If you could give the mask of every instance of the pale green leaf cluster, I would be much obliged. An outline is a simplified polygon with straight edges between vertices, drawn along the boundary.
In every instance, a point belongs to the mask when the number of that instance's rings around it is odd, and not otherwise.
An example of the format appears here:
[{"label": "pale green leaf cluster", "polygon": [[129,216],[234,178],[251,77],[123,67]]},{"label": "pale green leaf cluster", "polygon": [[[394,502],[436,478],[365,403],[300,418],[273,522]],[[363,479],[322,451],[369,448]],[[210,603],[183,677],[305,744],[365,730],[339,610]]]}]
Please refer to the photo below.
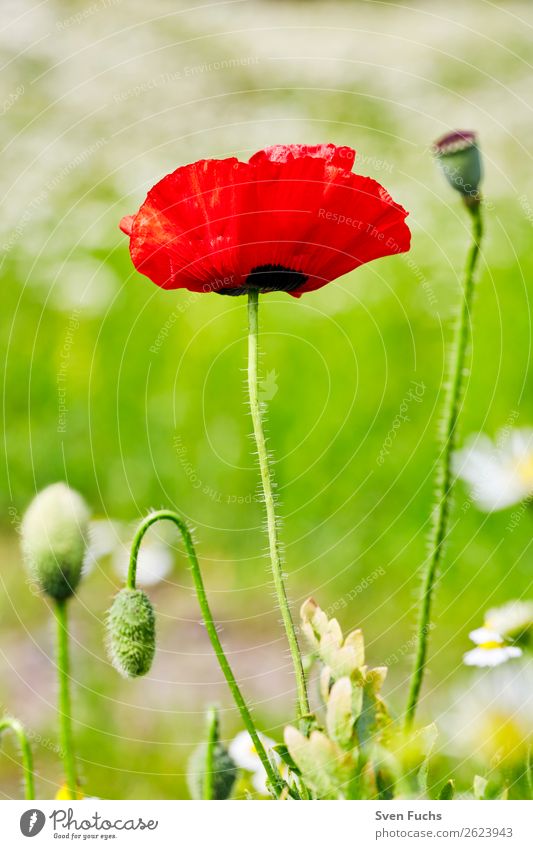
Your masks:
[{"label": "pale green leaf cluster", "polygon": [[361,630],[353,630],[345,639],[337,619],[330,619],[312,599],[308,599],[301,608],[302,630],[310,642],[315,657],[321,662],[320,689],[324,707],[324,727],[320,726],[318,719],[311,717],[305,730],[290,726],[285,729],[285,741],[289,755],[296,766],[304,784],[317,798],[352,798],[363,795],[375,795],[376,777],[371,764],[372,749],[378,747],[388,723],[388,714],[380,695],[387,671],[385,667],[368,668],[365,662],[364,638]]}]

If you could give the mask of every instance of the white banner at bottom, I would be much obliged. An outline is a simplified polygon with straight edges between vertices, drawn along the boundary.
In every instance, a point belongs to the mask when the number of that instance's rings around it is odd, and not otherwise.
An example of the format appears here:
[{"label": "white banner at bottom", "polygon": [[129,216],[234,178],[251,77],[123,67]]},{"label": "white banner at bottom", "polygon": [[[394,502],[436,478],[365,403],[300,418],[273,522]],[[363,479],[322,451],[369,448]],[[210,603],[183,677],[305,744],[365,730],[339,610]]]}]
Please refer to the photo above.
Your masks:
[{"label": "white banner at bottom", "polygon": [[311,849],[338,845],[339,849],[366,849],[370,847],[406,847],[410,849],[452,846],[527,849],[533,847],[533,801],[463,801],[441,802],[400,801],[378,802],[371,801],[283,803],[271,804],[267,802],[117,801],[88,799],[74,802],[39,801],[34,804],[18,801],[0,801],[1,845],[7,849],[22,846],[47,847],[68,844],[127,847],[215,847],[221,849],[267,849],[293,844]]}]

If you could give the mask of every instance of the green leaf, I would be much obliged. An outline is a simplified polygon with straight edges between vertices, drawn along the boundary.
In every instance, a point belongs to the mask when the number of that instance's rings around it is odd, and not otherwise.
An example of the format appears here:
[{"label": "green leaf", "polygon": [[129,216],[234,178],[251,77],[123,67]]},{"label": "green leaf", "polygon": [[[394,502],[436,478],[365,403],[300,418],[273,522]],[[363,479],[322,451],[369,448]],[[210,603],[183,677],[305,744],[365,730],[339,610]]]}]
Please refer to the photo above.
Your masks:
[{"label": "green leaf", "polygon": [[455,793],[455,784],[453,780],[449,779],[442,787],[438,796],[438,800],[453,800]]},{"label": "green leaf", "polygon": [[426,795],[428,791],[428,779],[430,759],[438,734],[438,730],[436,725],[433,723],[420,730],[420,735],[423,741],[422,749],[425,755],[421,766],[417,775],[418,784],[421,792]]},{"label": "green leaf", "polygon": [[327,705],[326,724],[329,737],[343,749],[352,749],[355,718],[352,711],[353,694],[351,681],[347,676],[337,680],[331,689]]},{"label": "green leaf", "polygon": [[375,779],[376,777],[376,783],[378,799],[387,801],[394,798],[394,779],[391,773],[384,768],[379,768],[376,772]]},{"label": "green leaf", "polygon": [[375,694],[371,686],[365,685],[362,689],[362,701],[359,716],[356,722],[356,731],[360,748],[368,747],[373,740],[380,729],[380,718],[382,715],[382,709],[380,701],[376,698]]},{"label": "green leaf", "polygon": [[359,668],[363,666],[365,661],[365,653],[363,633],[361,629],[357,629],[350,633],[345,639],[344,646],[353,649],[356,666]]},{"label": "green leaf", "polygon": [[477,775],[474,777],[473,788],[474,795],[476,799],[484,799],[486,792],[488,783],[486,779],[481,776]]},{"label": "green leaf", "polygon": [[323,732],[313,731],[308,739],[292,726],[285,728],[285,741],[292,757],[299,767],[306,784],[321,798],[342,798],[345,788],[349,783],[355,771],[355,762],[351,753],[343,753]]},{"label": "green leaf", "polygon": [[293,772],[298,775],[301,775],[301,771],[290,754],[288,749],[286,745],[282,744],[279,744],[271,747],[274,752],[278,754],[281,759],[291,770]]}]

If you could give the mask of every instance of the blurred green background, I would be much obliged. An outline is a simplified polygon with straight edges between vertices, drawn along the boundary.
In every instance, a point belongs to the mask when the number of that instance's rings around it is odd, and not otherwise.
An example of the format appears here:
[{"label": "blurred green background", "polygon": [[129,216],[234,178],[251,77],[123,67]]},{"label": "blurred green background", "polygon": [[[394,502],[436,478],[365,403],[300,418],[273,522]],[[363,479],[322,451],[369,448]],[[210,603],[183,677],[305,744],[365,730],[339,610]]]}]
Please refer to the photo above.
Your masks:
[{"label": "blurred green background", "polygon": [[[278,293],[261,299],[262,379],[282,522],[289,591],[295,610],[309,594],[337,612],[343,628],[364,627],[370,664],[390,664],[386,693],[396,711],[402,710],[413,647],[414,608],[430,513],[439,411],[445,378],[445,357],[460,296],[460,276],[468,239],[468,221],[460,202],[435,168],[429,148],[435,137],[455,127],[478,130],[485,162],[486,238],[473,326],[474,341],[461,434],[532,424],[530,299],[532,288],[531,68],[528,63],[533,12],[528,2],[462,4],[245,0],[197,6],[163,1],[9,2],[0,40],[3,64],[1,249],[4,458],[1,476],[0,702],[33,729],[39,794],[50,799],[62,781],[55,745],[53,639],[47,604],[28,587],[18,548],[17,525],[36,489],[61,478],[83,493],[98,517],[134,523],[149,508],[167,506],[182,511],[194,528],[205,578],[222,637],[261,727],[277,740],[294,704],[290,665],[272,595],[245,391],[246,301],[160,290],[133,270],[118,219],[138,208],[151,184],[180,164],[202,157],[247,156],[269,143],[331,141],[357,148],[356,170],[378,179],[410,212],[412,252],[371,264],[299,301]],[[180,545],[170,536],[175,568],[150,592],[158,610],[159,634],[157,659],[147,679],[124,683],[110,667],[103,646],[103,617],[120,578],[104,557],[81,587],[72,612],[77,744],[87,793],[105,798],[182,798],[186,759],[202,733],[202,705],[219,701],[225,738],[241,728],[201,625]],[[476,673],[460,667],[469,632],[490,605],[531,594],[531,518],[527,513],[510,533],[510,511],[481,515],[460,485],[437,600],[421,719],[435,716],[475,690]],[[18,795],[17,752],[7,740],[0,758],[0,797]],[[408,422],[394,422],[414,386],[422,387],[420,402],[408,401]]]}]

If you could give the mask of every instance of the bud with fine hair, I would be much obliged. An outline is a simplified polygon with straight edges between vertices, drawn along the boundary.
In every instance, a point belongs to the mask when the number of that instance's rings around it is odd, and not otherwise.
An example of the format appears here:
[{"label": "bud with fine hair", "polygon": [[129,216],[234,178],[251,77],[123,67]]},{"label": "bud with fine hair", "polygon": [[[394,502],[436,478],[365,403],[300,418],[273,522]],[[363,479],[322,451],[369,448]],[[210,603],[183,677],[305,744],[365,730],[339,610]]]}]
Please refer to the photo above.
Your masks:
[{"label": "bud with fine hair", "polygon": [[433,146],[433,152],[446,178],[452,187],[461,193],[466,203],[474,204],[479,202],[479,195],[478,191],[482,176],[482,163],[476,135],[473,131],[455,131],[445,135],[435,142]]},{"label": "bud with fine hair", "polygon": [[146,674],[150,669],[155,652],[156,643],[154,610],[148,597],[143,590],[124,588],[116,595],[107,617],[107,645],[109,658],[117,670],[125,677],[138,677]]},{"label": "bud with fine hair", "polygon": [[187,778],[191,797],[196,800],[208,799],[217,800],[225,800],[230,797],[238,775],[238,767],[226,748],[220,740],[218,714],[215,708],[208,710],[207,723],[207,741],[199,744],[190,757],[187,772]]},{"label": "bud with fine hair", "polygon": [[86,503],[80,495],[63,483],[56,483],[45,488],[32,501],[23,518],[21,530],[22,550],[31,574],[45,593],[57,600],[62,600],[73,594],[81,578],[83,563],[87,548],[89,521],[90,516]]}]

